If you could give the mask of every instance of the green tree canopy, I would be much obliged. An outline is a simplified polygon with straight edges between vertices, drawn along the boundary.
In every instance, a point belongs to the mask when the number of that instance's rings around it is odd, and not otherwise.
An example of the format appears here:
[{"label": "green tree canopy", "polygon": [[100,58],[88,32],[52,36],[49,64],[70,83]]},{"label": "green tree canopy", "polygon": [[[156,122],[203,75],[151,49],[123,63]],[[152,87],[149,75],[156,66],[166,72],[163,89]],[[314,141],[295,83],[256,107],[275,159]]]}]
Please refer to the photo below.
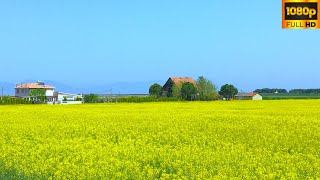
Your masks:
[{"label": "green tree canopy", "polygon": [[149,89],[149,94],[153,96],[160,97],[162,94],[162,86],[156,83],[152,85],[151,85]]},{"label": "green tree canopy", "polygon": [[218,96],[217,89],[215,85],[209,80],[202,76],[200,76],[199,78],[198,76],[197,82],[196,80],[199,95],[199,99],[202,100],[212,100],[217,98]]},{"label": "green tree canopy", "polygon": [[47,99],[46,95],[46,91],[43,89],[31,89],[29,95],[29,96],[33,97],[36,101],[40,101],[43,102]]},{"label": "green tree canopy", "polygon": [[233,98],[238,92],[238,89],[232,85],[230,84],[226,84],[222,86],[219,92],[219,94],[223,96],[224,98],[229,99]]},{"label": "green tree canopy", "polygon": [[253,92],[260,93],[288,93],[286,89],[281,89],[275,88],[269,89],[271,88],[264,88],[260,89],[257,89]]},{"label": "green tree canopy", "polygon": [[180,83],[176,84],[174,84],[172,88],[172,97],[177,98],[181,98],[181,88],[182,84]]},{"label": "green tree canopy", "polygon": [[98,99],[98,95],[94,94],[87,94],[89,95],[85,95],[84,98],[84,102],[87,103],[94,103],[98,102],[99,98]]},{"label": "green tree canopy", "polygon": [[320,94],[320,89],[293,89],[289,91],[289,93],[298,94]]},{"label": "green tree canopy", "polygon": [[188,82],[186,82],[182,84],[181,89],[181,97],[186,100],[194,100],[197,94],[197,90],[194,85],[195,84]]}]

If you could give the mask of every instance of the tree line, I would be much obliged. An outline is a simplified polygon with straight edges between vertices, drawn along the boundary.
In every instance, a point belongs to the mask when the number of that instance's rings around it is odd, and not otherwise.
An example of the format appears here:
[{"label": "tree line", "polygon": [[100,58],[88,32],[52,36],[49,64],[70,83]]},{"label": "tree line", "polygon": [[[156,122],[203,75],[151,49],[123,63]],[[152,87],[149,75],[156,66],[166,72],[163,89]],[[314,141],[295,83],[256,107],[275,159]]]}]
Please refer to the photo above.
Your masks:
[{"label": "tree line", "polygon": [[253,92],[260,93],[282,93],[299,94],[320,94],[320,89],[294,89],[287,91],[286,89],[270,88],[264,88],[260,89],[257,89]]},{"label": "tree line", "polygon": [[85,95],[84,96],[84,102],[87,103],[133,103],[152,102],[165,102],[180,101],[183,99],[173,98],[160,97],[148,96],[135,96],[117,97],[109,97],[99,96],[95,94],[87,94]]},{"label": "tree line", "polygon": [[286,89],[271,88],[263,88],[261,89],[257,89],[253,92],[260,93],[288,93]]},{"label": "tree line", "polygon": [[0,97],[0,105],[8,105],[23,104],[32,104],[32,101],[30,101],[25,99],[17,98],[6,96],[2,97]]},{"label": "tree line", "polygon": [[289,91],[289,93],[300,94],[320,94],[320,89],[293,89]]}]

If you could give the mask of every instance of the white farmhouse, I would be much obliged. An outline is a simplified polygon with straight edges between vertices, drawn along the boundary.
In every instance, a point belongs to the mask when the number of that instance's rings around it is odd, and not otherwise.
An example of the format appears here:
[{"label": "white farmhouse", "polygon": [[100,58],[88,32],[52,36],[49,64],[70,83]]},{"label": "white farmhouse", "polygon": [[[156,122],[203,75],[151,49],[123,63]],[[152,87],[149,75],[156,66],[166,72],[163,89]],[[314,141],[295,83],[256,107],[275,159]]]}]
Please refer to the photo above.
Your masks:
[{"label": "white farmhouse", "polygon": [[81,104],[83,99],[83,98],[82,94],[75,94],[59,92],[55,92],[53,86],[47,85],[40,81],[36,82],[38,83],[29,83],[18,85],[16,85],[15,90],[15,96],[21,98],[32,100],[32,97],[30,96],[30,92],[35,89],[41,89],[45,90],[45,95],[47,98],[47,103],[50,104]]},{"label": "white farmhouse", "polygon": [[37,83],[29,83],[18,85],[16,85],[15,90],[15,95],[16,97],[32,99],[31,98],[29,95],[31,91],[31,90],[36,89],[41,89],[45,90],[45,94],[47,98],[47,101],[55,101],[54,92],[54,87],[52,86],[46,85],[42,82],[38,81]]}]

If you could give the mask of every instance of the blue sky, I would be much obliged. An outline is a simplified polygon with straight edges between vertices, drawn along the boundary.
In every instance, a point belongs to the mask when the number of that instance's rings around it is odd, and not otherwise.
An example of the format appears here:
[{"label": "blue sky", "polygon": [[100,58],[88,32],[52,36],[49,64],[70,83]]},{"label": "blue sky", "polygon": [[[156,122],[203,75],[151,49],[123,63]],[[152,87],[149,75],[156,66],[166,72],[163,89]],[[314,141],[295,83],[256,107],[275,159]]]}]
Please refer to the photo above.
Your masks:
[{"label": "blue sky", "polygon": [[170,76],[185,76],[196,77],[202,75],[210,79],[219,86],[225,83],[235,84],[239,89],[252,90],[265,87],[289,88],[320,88],[320,30],[281,30],[281,1],[219,1],[205,0],[201,1],[171,0],[152,1],[142,0],[131,1],[127,0],[117,1],[80,1],[72,0],[38,1],[30,0],[26,1],[0,0],[0,81],[17,83],[28,79],[53,80],[74,85],[79,87],[87,85],[98,85],[102,83],[164,81]]}]

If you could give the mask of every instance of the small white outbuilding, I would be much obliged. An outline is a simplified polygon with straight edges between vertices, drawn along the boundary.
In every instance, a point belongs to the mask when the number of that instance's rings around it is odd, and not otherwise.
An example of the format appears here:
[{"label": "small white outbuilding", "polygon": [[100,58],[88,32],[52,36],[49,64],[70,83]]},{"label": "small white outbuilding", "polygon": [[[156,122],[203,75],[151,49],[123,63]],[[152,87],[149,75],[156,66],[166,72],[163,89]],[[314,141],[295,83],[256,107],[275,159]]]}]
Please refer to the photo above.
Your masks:
[{"label": "small white outbuilding", "polygon": [[252,96],[252,100],[262,100],[262,96],[259,94],[254,94],[256,95]]},{"label": "small white outbuilding", "polygon": [[261,95],[257,93],[253,92],[247,93],[241,92],[239,93],[234,97],[238,100],[261,100],[263,99]]}]

